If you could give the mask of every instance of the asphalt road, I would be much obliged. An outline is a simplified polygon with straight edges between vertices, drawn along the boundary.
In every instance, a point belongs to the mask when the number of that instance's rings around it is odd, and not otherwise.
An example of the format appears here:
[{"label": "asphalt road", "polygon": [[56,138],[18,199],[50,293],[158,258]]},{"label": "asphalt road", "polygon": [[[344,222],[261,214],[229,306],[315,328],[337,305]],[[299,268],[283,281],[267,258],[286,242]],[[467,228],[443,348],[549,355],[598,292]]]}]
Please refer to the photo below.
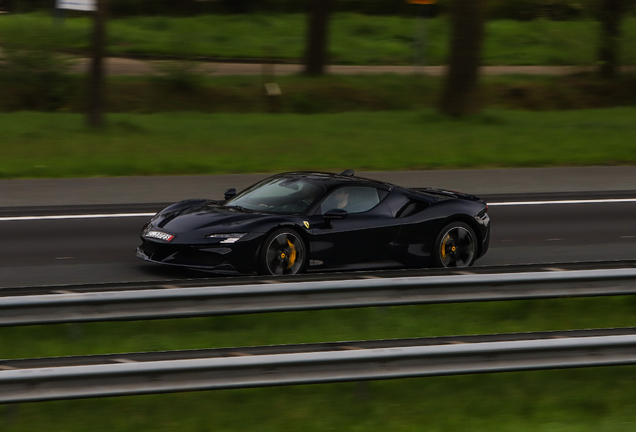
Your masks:
[{"label": "asphalt road", "polygon": [[[0,225],[0,237],[4,246],[0,249],[0,287],[112,282],[180,279],[211,276],[208,274],[164,268],[143,262],[134,256],[134,249],[139,244],[138,233],[147,217],[109,218],[60,220],[3,221]],[[626,203],[566,204],[503,206],[492,205],[489,211],[492,221],[492,238],[490,251],[476,265],[506,265],[530,263],[550,263],[631,259],[636,258],[636,201]]]},{"label": "asphalt road", "polygon": [[[197,272],[168,269],[143,262],[135,257],[134,251],[139,242],[138,233],[147,217],[127,217],[55,220],[12,220],[14,216],[136,212],[155,212],[164,203],[195,197],[220,198],[224,189],[233,186],[239,189],[265,177],[265,173],[252,175],[22,180],[0,180],[0,287],[181,279],[211,276]],[[442,186],[485,196],[491,204],[492,234],[491,250],[476,264],[480,266],[636,259],[636,202],[574,203],[497,206],[496,202],[616,198],[636,198],[636,167],[588,167],[584,168],[551,168],[359,173],[363,175],[407,186]]]},{"label": "asphalt road", "polygon": [[[202,198],[221,199],[224,190],[231,187],[240,190],[268,176],[268,174],[246,174],[242,175],[200,175],[196,176],[130,177],[67,179],[28,179],[0,180],[0,214],[30,214],[38,208],[60,208],[64,211],[71,210],[64,207],[117,205],[128,204],[132,205],[173,202],[189,198]],[[615,167],[586,167],[445,170],[381,172],[355,172],[360,176],[385,181],[407,187],[436,187],[462,191],[478,195],[504,194],[512,196],[522,194],[578,194],[585,197],[590,193],[605,195],[620,192],[636,191],[636,166],[619,166]]]}]

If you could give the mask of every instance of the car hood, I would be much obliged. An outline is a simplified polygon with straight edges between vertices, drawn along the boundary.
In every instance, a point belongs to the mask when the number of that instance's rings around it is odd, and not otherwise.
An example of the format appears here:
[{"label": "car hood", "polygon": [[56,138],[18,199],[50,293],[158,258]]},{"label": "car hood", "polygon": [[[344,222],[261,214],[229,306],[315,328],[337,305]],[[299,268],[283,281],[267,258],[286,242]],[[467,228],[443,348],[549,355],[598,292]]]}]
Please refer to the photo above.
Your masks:
[{"label": "car hood", "polygon": [[235,231],[255,220],[259,220],[270,217],[270,215],[234,207],[228,207],[207,203],[206,204],[196,205],[168,214],[159,214],[159,220],[156,226],[169,232],[174,233],[179,233],[204,229],[214,227],[216,232],[230,232]]}]

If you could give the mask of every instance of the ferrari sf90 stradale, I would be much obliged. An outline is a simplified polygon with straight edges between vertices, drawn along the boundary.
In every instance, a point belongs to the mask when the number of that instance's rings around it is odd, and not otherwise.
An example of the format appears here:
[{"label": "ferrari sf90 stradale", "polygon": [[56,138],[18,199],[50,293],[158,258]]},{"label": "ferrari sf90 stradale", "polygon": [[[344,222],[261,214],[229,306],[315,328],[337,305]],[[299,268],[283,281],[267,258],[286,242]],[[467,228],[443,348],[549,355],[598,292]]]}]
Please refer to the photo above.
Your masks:
[{"label": "ferrari sf90 stradale", "polygon": [[157,213],[141,230],[142,243],[137,250],[137,257],[156,263],[224,273],[230,272],[281,275],[315,271],[336,270],[437,267],[468,267],[487,252],[489,242],[490,222],[487,203],[473,195],[431,188],[406,188],[387,183],[354,176],[350,169],[340,174],[313,172],[291,172],[272,176],[237,194],[233,188],[226,191],[224,200],[195,199],[178,202]]}]

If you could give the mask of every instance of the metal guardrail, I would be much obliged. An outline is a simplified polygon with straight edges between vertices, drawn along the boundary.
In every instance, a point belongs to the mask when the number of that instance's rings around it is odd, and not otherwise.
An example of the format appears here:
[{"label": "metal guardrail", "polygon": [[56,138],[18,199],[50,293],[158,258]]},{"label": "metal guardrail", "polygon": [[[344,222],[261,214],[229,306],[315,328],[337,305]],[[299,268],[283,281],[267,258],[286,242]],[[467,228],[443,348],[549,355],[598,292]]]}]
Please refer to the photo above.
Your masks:
[{"label": "metal guardrail", "polygon": [[267,284],[213,287],[180,288],[57,294],[0,297],[0,326],[6,326],[96,321],[153,319],[341,308],[461,302],[514,300],[529,299],[636,294],[636,268],[621,269],[441,276]]},{"label": "metal guardrail", "polygon": [[0,403],[28,402],[50,400],[205,390],[386,379],[459,374],[503,372],[563,368],[636,364],[636,333],[624,335],[555,338],[438,345],[385,347],[364,349],[352,346],[350,350],[291,353],[209,358],[190,358],[171,360],[109,364],[90,364],[74,366],[0,370]]}]

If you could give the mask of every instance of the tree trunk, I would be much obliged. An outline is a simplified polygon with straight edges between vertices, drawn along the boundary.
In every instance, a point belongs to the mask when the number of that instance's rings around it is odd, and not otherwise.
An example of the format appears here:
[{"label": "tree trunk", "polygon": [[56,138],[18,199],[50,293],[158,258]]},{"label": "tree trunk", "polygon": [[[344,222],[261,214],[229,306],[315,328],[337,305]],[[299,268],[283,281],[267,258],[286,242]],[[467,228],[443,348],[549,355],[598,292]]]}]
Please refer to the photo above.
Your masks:
[{"label": "tree trunk", "polygon": [[89,127],[97,128],[104,125],[104,64],[104,60],[106,36],[106,0],[97,0],[97,10],[93,12],[93,22],[91,50],[91,59],[88,81],[88,98],[87,121]]},{"label": "tree trunk", "polygon": [[484,36],[485,0],[451,0],[450,8],[451,44],[448,65],[441,99],[438,107],[442,113],[452,116],[460,116],[477,112],[480,108],[480,101],[478,84],[482,42]]},{"label": "tree trunk", "polygon": [[605,78],[614,78],[619,68],[619,63],[620,31],[621,17],[623,10],[623,4],[625,0],[602,0],[600,16],[601,24],[601,41],[599,53],[600,71],[601,76]]},{"label": "tree trunk", "polygon": [[331,4],[332,0],[311,0],[311,7],[309,19],[307,48],[305,66],[305,73],[309,75],[323,75],[325,66],[327,51],[327,32],[329,15],[331,8]]}]

